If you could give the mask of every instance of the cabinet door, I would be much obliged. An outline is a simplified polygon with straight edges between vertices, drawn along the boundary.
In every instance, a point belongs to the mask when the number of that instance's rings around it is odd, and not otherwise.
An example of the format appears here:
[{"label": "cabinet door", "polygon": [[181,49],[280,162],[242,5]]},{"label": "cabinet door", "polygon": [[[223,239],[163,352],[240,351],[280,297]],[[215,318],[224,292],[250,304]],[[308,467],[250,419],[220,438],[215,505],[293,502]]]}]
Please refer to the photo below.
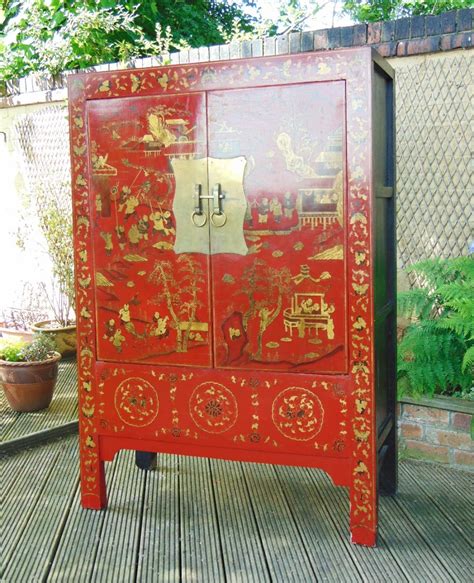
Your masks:
[{"label": "cabinet door", "polygon": [[[90,101],[87,106],[90,160],[92,222],[94,229],[94,253],[98,358],[102,360],[202,366],[210,366],[212,354],[210,332],[208,225],[203,229],[190,222],[195,188],[207,190],[207,162],[205,94],[195,94],[159,97],[138,97]],[[188,200],[187,215],[179,218],[185,222],[184,231],[192,229],[194,238],[205,248],[201,253],[186,252],[186,245],[178,242],[176,237],[179,200],[184,197]],[[180,172],[183,162],[187,169],[185,173]]]},{"label": "cabinet door", "polygon": [[[209,188],[220,188],[222,213],[211,222],[212,297],[214,317],[215,361],[216,367],[277,370],[300,372],[345,372],[347,367],[346,332],[345,230],[345,82],[299,84],[251,89],[210,92],[208,98]],[[238,159],[242,168],[240,175],[235,170],[228,179],[225,169],[231,162],[238,165]],[[223,248],[222,241],[238,241],[231,250]],[[238,175],[242,181],[243,205],[236,184]]]}]

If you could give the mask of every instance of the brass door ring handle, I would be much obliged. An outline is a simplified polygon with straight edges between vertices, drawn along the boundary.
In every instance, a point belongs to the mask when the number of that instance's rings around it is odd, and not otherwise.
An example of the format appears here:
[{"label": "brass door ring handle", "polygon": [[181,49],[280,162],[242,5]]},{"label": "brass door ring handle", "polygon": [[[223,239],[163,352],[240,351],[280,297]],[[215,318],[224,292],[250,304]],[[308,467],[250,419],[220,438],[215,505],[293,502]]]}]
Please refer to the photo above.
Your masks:
[{"label": "brass door ring handle", "polygon": [[[193,211],[191,218],[192,222],[195,226],[200,228],[205,226],[207,222],[207,216],[205,213],[201,213],[196,211]],[[196,221],[196,217],[202,217],[202,222]]]},{"label": "brass door ring handle", "polygon": [[[215,211],[211,213],[210,220],[214,227],[219,228],[223,227],[226,224],[227,220],[227,216],[223,211],[219,213],[220,212],[215,212]],[[214,217],[221,217],[219,218],[221,219],[216,221]]]}]

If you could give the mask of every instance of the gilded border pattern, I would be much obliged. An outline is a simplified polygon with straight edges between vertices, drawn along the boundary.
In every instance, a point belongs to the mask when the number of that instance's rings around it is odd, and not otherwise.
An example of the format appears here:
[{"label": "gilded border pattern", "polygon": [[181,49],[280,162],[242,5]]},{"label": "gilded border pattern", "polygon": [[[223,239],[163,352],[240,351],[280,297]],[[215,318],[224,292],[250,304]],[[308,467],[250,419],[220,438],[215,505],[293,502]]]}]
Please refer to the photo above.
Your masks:
[{"label": "gilded border pattern", "polygon": [[351,529],[364,528],[375,533],[377,521],[375,417],[373,322],[373,283],[372,270],[373,264],[371,234],[372,177],[371,152],[370,69],[372,62],[370,58],[356,66],[348,66],[347,89],[348,126],[347,131],[348,188],[349,194],[347,238],[348,251],[349,351],[352,394],[352,411],[350,416],[352,425],[353,451],[352,484],[350,492],[351,506]]},{"label": "gilded border pattern", "polygon": [[81,467],[81,485],[83,497],[93,497],[101,499],[100,486],[100,464],[98,434],[96,422],[96,390],[94,376],[94,369],[96,357],[95,336],[95,314],[93,288],[91,229],[89,213],[87,142],[84,83],[81,78],[71,78],[69,85],[69,116],[72,164],[72,179],[75,261],[76,303],[78,346],[79,418]]}]

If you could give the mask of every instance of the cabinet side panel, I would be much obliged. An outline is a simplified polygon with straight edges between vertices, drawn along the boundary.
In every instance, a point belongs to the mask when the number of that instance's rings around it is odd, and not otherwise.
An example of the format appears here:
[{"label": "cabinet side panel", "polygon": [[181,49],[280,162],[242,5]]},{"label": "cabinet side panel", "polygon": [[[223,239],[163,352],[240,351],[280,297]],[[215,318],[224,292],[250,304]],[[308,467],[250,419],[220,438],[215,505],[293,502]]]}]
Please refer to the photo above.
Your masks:
[{"label": "cabinet side panel", "polygon": [[382,490],[393,490],[396,486],[396,294],[396,249],[395,226],[395,170],[394,147],[394,110],[393,79],[375,64],[374,71],[373,102],[374,178],[375,197],[374,222],[375,252],[374,275],[374,303],[375,325],[376,418],[378,437],[380,484]]},{"label": "cabinet side panel", "polygon": [[370,54],[363,66],[348,66],[347,92],[348,218],[347,222],[348,244],[348,294],[349,369],[352,379],[351,431],[353,439],[352,484],[350,493],[351,509],[351,534],[353,542],[373,546],[376,540],[377,520],[377,482],[374,371],[374,341],[373,267],[374,263],[373,217],[372,132],[372,101],[371,97],[372,63]]}]

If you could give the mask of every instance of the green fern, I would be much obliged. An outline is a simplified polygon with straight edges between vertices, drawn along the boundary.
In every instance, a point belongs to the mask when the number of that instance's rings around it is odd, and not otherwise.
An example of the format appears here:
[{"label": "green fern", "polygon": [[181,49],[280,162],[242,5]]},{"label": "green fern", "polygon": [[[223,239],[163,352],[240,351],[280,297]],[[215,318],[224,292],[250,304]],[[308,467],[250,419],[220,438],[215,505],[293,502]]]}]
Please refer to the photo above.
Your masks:
[{"label": "green fern", "polygon": [[398,297],[398,310],[400,314],[413,320],[399,343],[397,363],[399,394],[425,395],[460,393],[467,396],[473,383],[474,355],[474,259],[470,257],[461,257],[453,259],[442,259],[426,260],[410,267],[407,271],[415,274],[419,285],[408,292],[400,293]]},{"label": "green fern", "polygon": [[470,346],[466,352],[465,353],[463,358],[462,367],[463,372],[464,372],[474,367],[474,346]]}]

